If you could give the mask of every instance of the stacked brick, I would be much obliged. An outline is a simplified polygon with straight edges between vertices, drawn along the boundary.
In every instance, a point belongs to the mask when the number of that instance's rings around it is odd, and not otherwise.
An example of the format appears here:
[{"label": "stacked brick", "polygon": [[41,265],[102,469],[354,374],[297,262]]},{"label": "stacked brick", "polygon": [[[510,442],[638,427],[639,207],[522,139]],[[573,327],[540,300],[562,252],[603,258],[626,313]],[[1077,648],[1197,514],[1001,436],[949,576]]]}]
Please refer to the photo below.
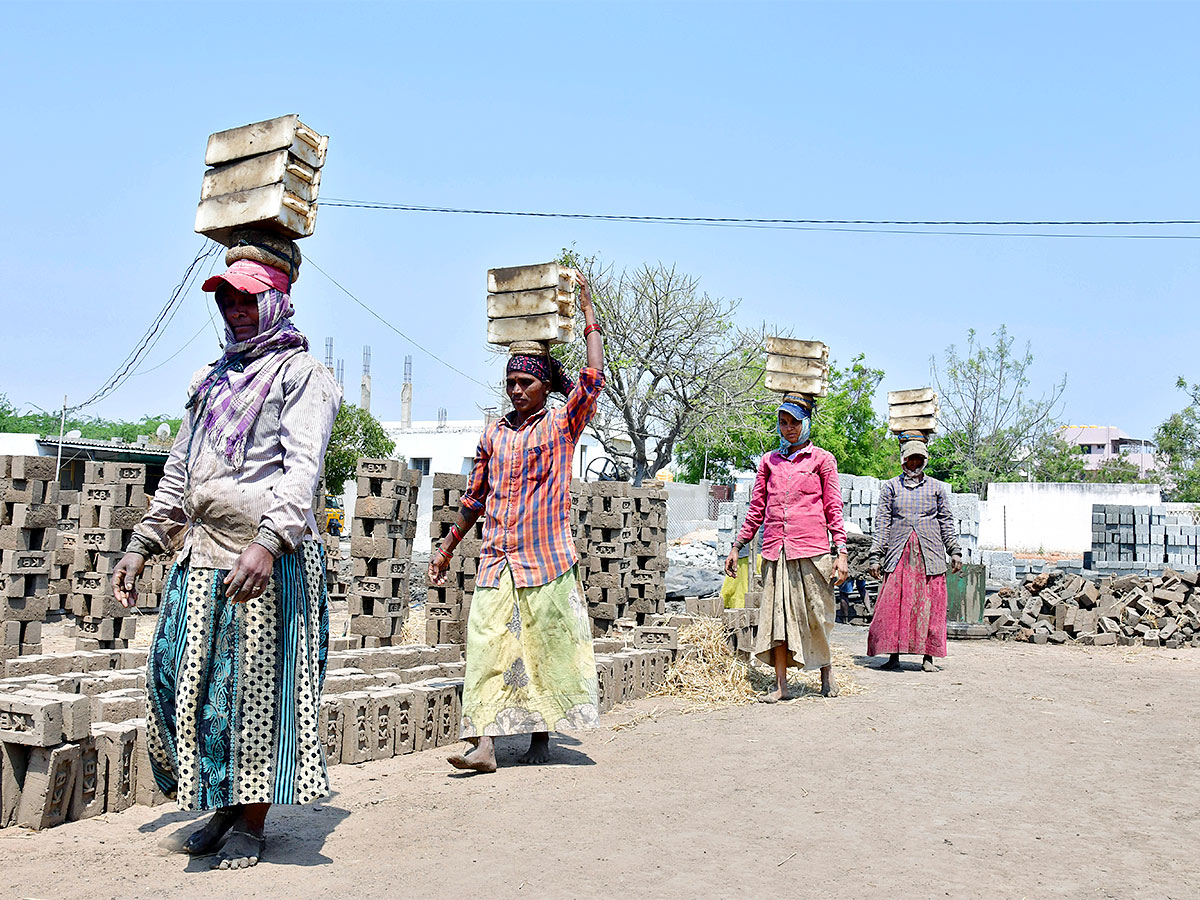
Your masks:
[{"label": "stacked brick", "polygon": [[1103,578],[1097,583],[1076,575],[1053,570],[1029,576],[1018,588],[1006,588],[989,597],[984,616],[994,636],[1038,643],[1064,643],[1071,641],[1095,645],[1136,645],[1173,648],[1185,646],[1200,647],[1200,572],[1177,572],[1168,568],[1161,576],[1152,578],[1136,575]]},{"label": "stacked brick", "polygon": [[666,511],[667,493],[661,482],[650,482],[631,489],[634,504],[632,524],[633,534],[632,548],[633,568],[629,578],[629,590],[626,614],[636,617],[639,622],[644,622],[645,616],[664,612],[666,600],[665,575],[668,566],[666,537],[667,515]]},{"label": "stacked brick", "polygon": [[326,569],[326,583],[329,600],[335,602],[347,602],[349,587],[343,572],[341,544],[340,537],[328,534],[323,534],[321,539],[325,549]]},{"label": "stacked brick", "polygon": [[[79,649],[125,649],[135,634],[136,617],[112,595],[112,574],[133,529],[144,516],[147,506],[145,489],[146,473],[144,464],[106,461],[86,463],[79,507],[79,526],[75,539],[72,591],[69,608],[75,617],[73,632]],[[150,568],[139,581],[139,602],[146,609],[157,609],[158,593],[154,589],[155,570]],[[158,592],[161,588],[162,572],[158,571]]]},{"label": "stacked brick", "polygon": [[1121,571],[1144,574],[1161,570],[1164,564],[1173,568],[1189,568],[1200,565],[1200,553],[1197,548],[1200,538],[1200,531],[1191,516],[1170,514],[1163,506],[1096,504],[1092,508],[1092,568],[1101,572]]},{"label": "stacked brick", "polygon": [[357,495],[351,534],[352,579],[348,599],[351,634],[362,636],[364,647],[380,647],[400,643],[402,629],[409,613],[409,582],[413,541],[416,531],[417,497],[420,481],[419,471],[402,468],[399,460],[364,458],[358,461]]},{"label": "stacked brick", "polygon": [[[427,589],[426,617],[426,640],[431,644],[465,644],[466,627],[482,543],[483,516],[479,516],[470,534],[465,535],[452,556],[444,586],[429,585]],[[430,527],[431,552],[434,552],[448,534],[460,511],[461,497],[467,486],[468,476],[437,472],[433,477],[432,519]]]},{"label": "stacked brick", "polygon": [[41,626],[49,611],[48,595],[55,554],[59,513],[59,487],[55,477],[55,460],[48,457],[24,456],[0,457],[0,661],[24,654],[39,653],[41,649]]},{"label": "stacked brick", "polygon": [[608,633],[616,620],[626,618],[634,565],[634,501],[631,484],[624,482],[580,482],[575,485],[573,508],[576,516],[575,541],[579,557],[579,566],[594,635],[600,636]]}]

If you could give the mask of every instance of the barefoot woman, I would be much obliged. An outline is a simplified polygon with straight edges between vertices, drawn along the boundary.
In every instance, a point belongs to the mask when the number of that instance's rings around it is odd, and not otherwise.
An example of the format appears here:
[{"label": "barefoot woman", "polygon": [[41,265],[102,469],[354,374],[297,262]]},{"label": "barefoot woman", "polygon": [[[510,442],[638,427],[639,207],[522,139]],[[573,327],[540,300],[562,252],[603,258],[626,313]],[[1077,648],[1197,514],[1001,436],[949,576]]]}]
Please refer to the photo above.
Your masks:
[{"label": "barefoot woman", "polygon": [[946,656],[947,624],[947,555],[953,572],[961,571],[962,561],[949,504],[949,493],[945,484],[924,474],[927,452],[925,442],[910,439],[902,445],[902,475],[887,482],[881,488],[870,567],[872,577],[884,576],[868,635],[868,656],[889,654],[889,658],[879,669],[900,669],[900,653],[922,654],[924,671],[935,672],[933,658]]},{"label": "barefoot woman", "polygon": [[183,849],[197,856],[221,849],[213,868],[252,867],[262,855],[265,817],[271,804],[307,804],[330,792],[317,729],[317,713],[327,653],[328,619],[323,558],[311,507],[322,461],[340,403],[340,390],[325,368],[307,352],[307,339],[293,326],[288,277],[272,267],[243,259],[203,284],[204,291],[213,291],[226,325],[226,348],[221,360],[194,376],[183,421],[149,511],[137,527],[113,576],[115,595],[128,607],[136,602],[136,580],[149,556],[180,549],[164,594],[147,668],[147,738],[151,767],[159,788],[187,810],[216,810],[211,819],[188,839]]},{"label": "barefoot woman", "polygon": [[[830,637],[835,620],[834,589],[848,577],[848,555],[836,461],[830,452],[815,446],[810,439],[812,401],[805,395],[787,394],[776,412],[780,447],[763,457],[759,465],[750,505],[743,526],[725,564],[727,576],[736,576],[739,550],[750,542],[762,525],[763,588],[754,653],[763,662],[774,667],[778,689],[762,697],[767,703],[788,699],[786,669],[790,667],[820,668],[824,696],[836,696],[839,690],[832,674]],[[829,555],[831,534],[837,550],[836,562]]]},{"label": "barefoot woman", "polygon": [[[569,522],[571,467],[575,446],[591,417],[604,384],[602,340],[586,284],[581,286],[580,304],[586,323],[587,366],[573,386],[555,360],[541,356],[512,356],[507,366],[506,391],[514,410],[483,433],[458,520],[429,563],[429,580],[443,585],[452,552],[482,512],[485,516],[482,546],[468,622],[462,737],[474,746],[469,753],[448,759],[457,768],[491,773],[497,768],[493,737],[530,733],[530,747],[521,762],[540,763],[549,758],[549,730],[595,726],[598,715],[597,680],[590,625],[578,575]],[[546,409],[547,394],[555,390],[568,397],[563,408]]]}]

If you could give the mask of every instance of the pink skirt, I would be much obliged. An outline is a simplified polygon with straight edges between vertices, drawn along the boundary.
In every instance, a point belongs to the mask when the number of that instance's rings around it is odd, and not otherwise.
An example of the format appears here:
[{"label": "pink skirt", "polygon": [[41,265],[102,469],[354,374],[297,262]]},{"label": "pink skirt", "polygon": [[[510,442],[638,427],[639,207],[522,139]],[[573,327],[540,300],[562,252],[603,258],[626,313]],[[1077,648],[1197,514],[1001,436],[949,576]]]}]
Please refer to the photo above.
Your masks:
[{"label": "pink skirt", "polygon": [[875,608],[868,635],[867,654],[871,656],[899,653],[945,657],[947,634],[947,587],[945,574],[930,576],[925,574],[919,539],[913,530],[896,570],[885,576]]}]

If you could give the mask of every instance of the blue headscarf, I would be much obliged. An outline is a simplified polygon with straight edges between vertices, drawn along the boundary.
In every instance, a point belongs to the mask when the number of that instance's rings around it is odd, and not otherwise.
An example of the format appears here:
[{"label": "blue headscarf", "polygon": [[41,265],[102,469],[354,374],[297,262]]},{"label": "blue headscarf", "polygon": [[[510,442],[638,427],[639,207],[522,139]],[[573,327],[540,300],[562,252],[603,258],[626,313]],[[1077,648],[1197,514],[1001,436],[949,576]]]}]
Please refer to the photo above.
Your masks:
[{"label": "blue headscarf", "polygon": [[811,434],[811,401],[794,395],[785,395],[784,400],[777,409],[777,412],[787,412],[801,422],[801,429],[800,440],[792,445],[783,435],[781,427],[777,424],[777,429],[780,439],[779,451],[783,456],[788,456],[809,442]]}]

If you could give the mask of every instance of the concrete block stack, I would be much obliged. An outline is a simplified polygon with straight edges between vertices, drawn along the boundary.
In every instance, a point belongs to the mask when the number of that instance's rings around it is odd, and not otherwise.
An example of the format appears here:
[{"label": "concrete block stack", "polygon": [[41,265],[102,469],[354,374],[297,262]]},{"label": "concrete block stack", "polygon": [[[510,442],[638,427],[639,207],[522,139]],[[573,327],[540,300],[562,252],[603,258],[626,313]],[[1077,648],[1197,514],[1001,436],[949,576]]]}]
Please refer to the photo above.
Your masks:
[{"label": "concrete block stack", "polygon": [[1197,550],[1199,530],[1190,516],[1168,514],[1163,506],[1137,505],[1094,504],[1092,508],[1092,568],[1102,573],[1157,573],[1164,565],[1178,569],[1200,566],[1200,555]]},{"label": "concrete block stack", "polygon": [[1015,557],[1012,552],[996,550],[985,550],[980,552],[981,561],[985,567],[987,575],[988,585],[1012,586],[1017,584],[1017,570]]},{"label": "concrete block stack", "polygon": [[41,626],[48,614],[50,578],[53,570],[59,512],[59,486],[55,478],[55,459],[47,457],[27,456],[0,456],[0,661],[41,651]]},{"label": "concrete block stack", "polygon": [[487,339],[490,343],[508,346],[535,342],[542,345],[568,343],[573,340],[577,289],[579,278],[578,271],[552,263],[488,270],[487,318]]},{"label": "concrete block stack", "polygon": [[[476,520],[470,533],[464,535],[451,558],[444,586],[428,585],[426,608],[426,640],[431,644],[464,644],[466,637],[466,627],[482,543],[483,515]],[[432,518],[430,529],[431,553],[435,553],[459,515],[462,495],[467,488],[468,476],[437,472],[433,477]]]},{"label": "concrete block stack", "polygon": [[847,473],[839,473],[839,484],[841,489],[843,504],[843,517],[846,522],[855,524],[864,534],[873,534],[874,522],[878,506],[879,491],[881,480],[870,476],[858,476]]},{"label": "concrete block stack", "polygon": [[957,493],[950,491],[950,504],[954,519],[955,529],[965,562],[976,563],[980,562],[979,536],[981,511],[979,494],[970,493]]},{"label": "concrete block stack", "polygon": [[326,568],[326,582],[328,595],[331,602],[347,602],[349,587],[343,568],[343,561],[340,537],[328,534],[323,534],[321,539],[325,550]]},{"label": "concrete block stack", "polygon": [[828,391],[829,359],[829,349],[823,342],[791,339],[778,336],[768,336],[766,340],[767,359],[764,384],[767,389],[783,394],[794,393],[812,398],[826,396]]},{"label": "concrete block stack", "polygon": [[637,618],[639,622],[644,621],[645,616],[664,612],[666,599],[665,574],[668,567],[666,534],[667,518],[666,506],[667,492],[661,482],[647,482],[639,487],[631,487],[633,505],[631,526],[633,530],[632,552],[633,568],[630,574],[626,614]]},{"label": "concrete block stack", "polygon": [[[134,527],[141,521],[147,507],[145,488],[146,473],[144,464],[116,462],[88,462],[85,466],[83,486],[81,490],[79,527],[76,537],[70,610],[75,617],[73,632],[79,649],[124,649],[135,635],[136,619],[113,595],[111,583],[113,572]],[[148,609],[157,608],[158,595],[152,588],[152,572],[144,572],[138,583],[139,604]]]},{"label": "concrete block stack", "polygon": [[357,495],[351,533],[352,578],[348,599],[351,633],[363,637],[364,647],[378,647],[400,643],[400,634],[409,612],[409,582],[413,541],[415,537],[419,472],[403,468],[398,460],[363,458],[357,464]]},{"label": "concrete block stack", "polygon": [[634,564],[634,539],[635,505],[632,486],[627,482],[584,482],[572,504],[579,517],[576,547],[580,557],[579,566],[594,634],[600,636],[608,633],[615,621],[626,616]]},{"label": "concrete block stack", "polygon": [[1074,574],[1051,570],[1028,576],[1019,587],[1004,589],[989,597],[984,616],[994,636],[1040,643],[1064,643],[1071,641],[1095,645],[1142,645],[1150,647],[1200,647],[1200,572],[1178,572],[1169,568],[1159,577],[1132,575],[1102,578],[1097,583]]}]

